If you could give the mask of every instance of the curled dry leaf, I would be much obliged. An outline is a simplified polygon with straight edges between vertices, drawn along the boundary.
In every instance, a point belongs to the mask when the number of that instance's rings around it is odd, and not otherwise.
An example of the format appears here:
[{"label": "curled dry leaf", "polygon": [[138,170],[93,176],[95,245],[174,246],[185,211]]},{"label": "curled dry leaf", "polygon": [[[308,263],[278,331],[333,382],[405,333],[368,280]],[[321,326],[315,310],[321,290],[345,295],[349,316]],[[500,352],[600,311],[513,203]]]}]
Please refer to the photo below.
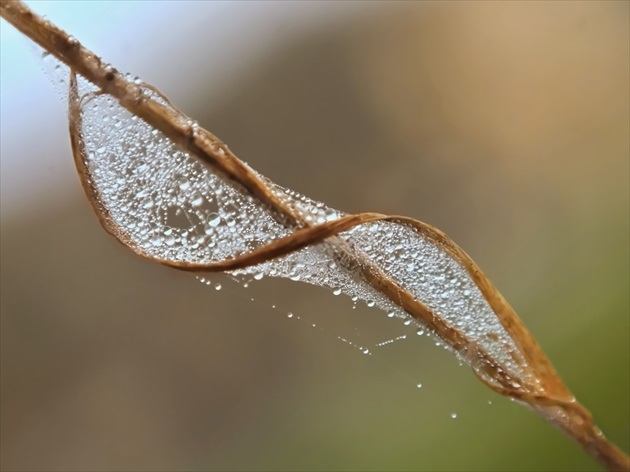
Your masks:
[{"label": "curled dry leaf", "polygon": [[20,2],[2,2],[2,16],[70,68],[69,95],[69,123],[74,160],[85,191],[103,227],[120,242],[142,257],[177,269],[195,272],[224,271],[286,277],[332,288],[369,301],[391,314],[425,327],[471,367],[479,378],[494,391],[526,404],[577,440],[586,451],[611,470],[629,470],[628,456],[605,439],[586,409],[572,396],[520,319],[471,258],[442,232],[422,222],[406,217],[367,213],[347,215],[270,182],[235,157],[221,141],[183,114],[153,87],[127,78],[52,24],[38,17]]}]

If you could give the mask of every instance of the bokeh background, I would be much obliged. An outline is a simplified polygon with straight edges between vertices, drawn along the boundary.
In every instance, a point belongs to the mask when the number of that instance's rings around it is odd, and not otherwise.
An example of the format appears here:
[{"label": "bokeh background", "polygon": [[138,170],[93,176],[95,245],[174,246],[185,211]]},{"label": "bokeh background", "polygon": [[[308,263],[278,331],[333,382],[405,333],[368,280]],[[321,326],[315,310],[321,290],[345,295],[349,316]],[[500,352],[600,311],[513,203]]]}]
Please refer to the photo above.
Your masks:
[{"label": "bokeh background", "polygon": [[[629,451],[629,126],[629,3],[621,2],[286,3],[282,2],[30,2],[121,70],[127,70],[160,88],[172,101],[217,135],[254,168],[281,184],[347,212],[369,210],[408,215],[440,227],[471,254],[521,315],[578,398],[590,409],[610,439]],[[524,408],[492,393],[444,350],[417,336],[381,347],[373,344],[410,332],[378,311],[318,288],[283,280],[262,280],[245,288],[220,275],[211,280],[224,286],[219,292],[184,274],[153,265],[130,253],[103,232],[84,198],[72,164],[63,108],[27,41],[1,21],[1,466],[3,470],[593,470],[599,467],[568,439]],[[337,339],[338,335],[372,348],[372,358]]]}]

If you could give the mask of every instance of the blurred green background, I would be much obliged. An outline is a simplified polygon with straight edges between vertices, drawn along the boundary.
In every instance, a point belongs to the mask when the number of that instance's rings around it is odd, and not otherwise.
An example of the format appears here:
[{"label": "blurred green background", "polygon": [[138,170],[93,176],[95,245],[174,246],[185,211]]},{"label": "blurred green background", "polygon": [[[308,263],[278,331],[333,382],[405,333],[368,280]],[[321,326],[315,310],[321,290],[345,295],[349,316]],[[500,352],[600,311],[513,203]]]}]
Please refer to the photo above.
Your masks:
[{"label": "blurred green background", "polygon": [[[143,75],[256,169],[278,183],[347,212],[374,211],[408,215],[439,227],[470,253],[520,314],[579,400],[589,408],[608,437],[628,452],[630,439],[629,238],[629,4],[625,2],[418,2],[357,5],[337,19],[333,3],[321,8],[332,18],[277,42],[258,58],[246,57],[221,94],[211,93],[213,83],[198,76],[224,67],[202,53],[203,43],[153,62],[154,67],[179,74],[175,85],[159,74]],[[244,288],[221,275],[211,279],[224,285],[218,292],[190,276],[148,263],[130,253],[103,232],[82,195],[67,146],[55,159],[69,177],[68,198],[42,198],[27,211],[8,211],[12,203],[3,192],[1,236],[2,470],[598,470],[598,466],[567,438],[526,409],[492,393],[450,355],[427,338],[415,336],[380,348],[373,345],[394,336],[413,333],[381,313],[324,290],[284,280],[263,280]],[[170,35],[150,22],[142,48]],[[336,339],[339,335],[372,349],[373,358]],[[186,17],[196,17],[195,2],[176,7]],[[302,2],[258,7],[300,11]],[[3,181],[12,179],[3,147]],[[224,43],[239,39],[239,30],[228,30]],[[214,21],[197,15],[191,28]],[[25,142],[23,159],[33,159]]]}]

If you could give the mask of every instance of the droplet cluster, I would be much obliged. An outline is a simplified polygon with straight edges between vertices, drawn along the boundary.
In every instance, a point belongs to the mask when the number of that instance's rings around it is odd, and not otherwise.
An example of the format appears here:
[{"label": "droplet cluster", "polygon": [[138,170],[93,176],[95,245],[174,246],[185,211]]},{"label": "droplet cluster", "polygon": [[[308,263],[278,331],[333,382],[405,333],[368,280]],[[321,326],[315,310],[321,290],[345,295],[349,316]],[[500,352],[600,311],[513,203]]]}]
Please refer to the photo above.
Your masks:
[{"label": "droplet cluster", "polygon": [[359,248],[375,263],[403,287],[450,324],[462,332],[516,374],[521,374],[521,370],[509,352],[518,349],[477,286],[466,271],[444,251],[439,248],[411,226],[390,222],[375,222],[359,226],[346,233],[342,233],[342,237]]},{"label": "droplet cluster", "polygon": [[86,152],[84,158],[93,184],[98,189],[100,200],[113,220],[140,251],[155,258],[194,263],[207,263],[235,257],[250,251],[288,233],[286,229],[273,220],[268,211],[251,198],[224,182],[188,154],[180,149],[161,133],[120,106],[116,100],[107,95],[85,96],[82,109],[83,135]]}]

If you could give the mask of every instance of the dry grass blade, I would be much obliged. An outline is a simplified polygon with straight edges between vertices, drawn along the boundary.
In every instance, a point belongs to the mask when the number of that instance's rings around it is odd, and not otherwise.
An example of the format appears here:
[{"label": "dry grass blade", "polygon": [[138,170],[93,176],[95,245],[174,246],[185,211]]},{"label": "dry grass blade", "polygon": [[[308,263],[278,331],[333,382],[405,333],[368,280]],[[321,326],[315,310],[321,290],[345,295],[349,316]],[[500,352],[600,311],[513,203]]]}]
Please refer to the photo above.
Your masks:
[{"label": "dry grass blade", "polygon": [[[443,233],[427,224],[405,217],[366,213],[351,215],[336,213],[330,218],[318,219],[318,211],[309,207],[313,202],[298,199],[260,176],[232,154],[226,146],[209,132],[199,127],[152,87],[129,80],[61,30],[36,15],[19,1],[2,2],[2,16],[55,57],[70,67],[69,120],[74,159],[86,193],[104,228],[119,241],[143,257],[181,270],[203,272],[244,270],[269,264],[316,246],[332,257],[338,271],[366,286],[389,304],[428,328],[469,364],[480,379],[493,390],[526,404],[578,441],[585,450],[610,470],[630,470],[629,458],[606,439],[595,425],[589,412],[573,398],[541,349],[513,310],[469,256]],[[222,258],[189,256],[151,249],[162,245],[161,239],[152,245],[146,240],[146,231],[137,234],[129,223],[129,218],[107,194],[110,181],[101,179],[92,131],[85,119],[89,106],[100,107],[103,96],[108,104],[143,120],[157,141],[142,147],[146,153],[162,151],[161,145],[179,148],[178,166],[190,166],[186,158],[199,167],[185,175],[196,179],[192,185],[187,181],[182,184],[183,193],[172,193],[173,200],[189,206],[200,206],[189,190],[205,178],[220,178],[233,197],[254,206],[259,216],[237,224],[248,230],[264,223],[272,228],[230,252],[217,252]],[[423,299],[414,282],[396,272],[394,259],[416,257],[410,246],[432,252],[434,258],[461,273],[480,295],[482,304],[492,311],[491,327],[479,334],[447,315],[440,305]],[[379,231],[408,243],[398,245],[394,257],[385,259],[372,249],[372,242]],[[146,181],[162,183],[160,173],[165,170],[157,165],[148,171]],[[86,79],[97,88],[88,93],[81,92],[77,75]],[[208,238],[203,236],[193,246],[197,255]],[[208,235],[234,235],[235,231],[220,233],[210,227]],[[118,157],[117,167],[128,165],[122,156]],[[206,192],[206,203],[212,200]]]}]

